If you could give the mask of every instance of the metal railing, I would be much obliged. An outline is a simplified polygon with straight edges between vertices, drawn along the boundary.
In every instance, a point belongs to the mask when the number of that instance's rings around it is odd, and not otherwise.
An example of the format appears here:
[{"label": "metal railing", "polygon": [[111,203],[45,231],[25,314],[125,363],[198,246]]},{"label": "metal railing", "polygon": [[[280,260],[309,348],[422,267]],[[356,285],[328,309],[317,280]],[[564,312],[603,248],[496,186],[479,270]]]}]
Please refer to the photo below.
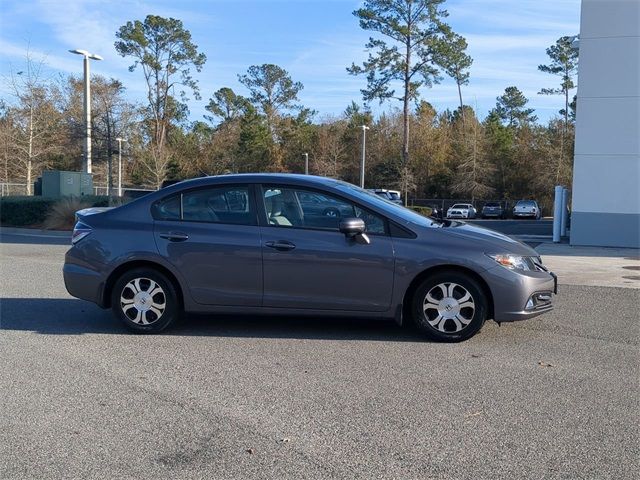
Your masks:
[{"label": "metal railing", "polygon": [[0,196],[23,195],[27,195],[27,183],[20,183],[0,182]]},{"label": "metal railing", "polygon": [[[0,197],[18,195],[20,196],[27,195],[27,183],[0,182]],[[153,189],[135,188],[123,188],[123,196],[126,196],[136,198],[156,190]],[[93,191],[94,195],[107,195],[107,186],[94,186]],[[117,194],[117,189],[112,189],[114,195]]]}]

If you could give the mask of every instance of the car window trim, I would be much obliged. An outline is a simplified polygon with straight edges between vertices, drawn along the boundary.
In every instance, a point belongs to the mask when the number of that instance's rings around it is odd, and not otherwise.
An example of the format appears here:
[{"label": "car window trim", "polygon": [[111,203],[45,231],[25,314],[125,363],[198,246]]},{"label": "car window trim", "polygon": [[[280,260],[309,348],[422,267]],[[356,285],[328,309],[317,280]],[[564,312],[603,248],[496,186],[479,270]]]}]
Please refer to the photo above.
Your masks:
[{"label": "car window trim", "polygon": [[[361,205],[360,203],[344,197],[331,191],[327,191],[317,188],[311,187],[277,183],[261,183],[256,185],[256,201],[259,205],[259,218],[261,227],[267,227],[276,228],[284,230],[291,230],[289,229],[342,233],[340,231],[326,228],[304,227],[293,226],[289,227],[285,226],[272,225],[268,221],[263,195],[264,188],[285,188],[295,190],[302,190],[331,196],[339,199],[343,201],[354,205],[369,213],[382,218],[384,225],[385,233],[377,233],[365,232],[371,236],[379,236],[390,237],[389,221],[388,217]],[[299,201],[296,195],[297,203]],[[261,201],[258,202],[259,197]]]}]

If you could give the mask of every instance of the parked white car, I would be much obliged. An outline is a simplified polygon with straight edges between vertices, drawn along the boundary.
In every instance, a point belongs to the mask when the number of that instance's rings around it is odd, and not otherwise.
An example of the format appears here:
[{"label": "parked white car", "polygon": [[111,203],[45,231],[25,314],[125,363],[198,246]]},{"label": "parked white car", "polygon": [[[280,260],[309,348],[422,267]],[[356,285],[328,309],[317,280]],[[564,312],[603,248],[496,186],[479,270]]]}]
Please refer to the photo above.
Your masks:
[{"label": "parked white car", "polygon": [[447,210],[446,218],[458,218],[471,219],[476,218],[477,211],[472,204],[455,204]]},{"label": "parked white car", "polygon": [[402,205],[404,204],[402,200],[400,192],[396,190],[380,189],[368,189],[368,191],[374,193],[382,198],[397,204]]},{"label": "parked white car", "polygon": [[513,209],[513,218],[526,218],[541,219],[541,210],[539,206],[535,200],[521,200],[516,203]]}]

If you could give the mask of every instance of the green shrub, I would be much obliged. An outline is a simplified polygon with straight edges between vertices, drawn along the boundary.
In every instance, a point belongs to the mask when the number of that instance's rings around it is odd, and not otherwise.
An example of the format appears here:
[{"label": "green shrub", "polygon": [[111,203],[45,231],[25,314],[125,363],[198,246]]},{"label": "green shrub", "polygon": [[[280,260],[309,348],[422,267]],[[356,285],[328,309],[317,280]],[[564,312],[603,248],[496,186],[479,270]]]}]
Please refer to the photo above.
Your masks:
[{"label": "green shrub", "polygon": [[429,207],[411,206],[413,207],[409,207],[409,208],[422,215],[427,217],[431,215],[433,210]]},{"label": "green shrub", "polygon": [[[35,196],[9,196],[0,198],[0,224],[8,226],[42,226],[47,218],[48,214],[60,199]],[[99,207],[108,206],[108,197],[104,196],[92,196],[81,196],[82,205]]]}]

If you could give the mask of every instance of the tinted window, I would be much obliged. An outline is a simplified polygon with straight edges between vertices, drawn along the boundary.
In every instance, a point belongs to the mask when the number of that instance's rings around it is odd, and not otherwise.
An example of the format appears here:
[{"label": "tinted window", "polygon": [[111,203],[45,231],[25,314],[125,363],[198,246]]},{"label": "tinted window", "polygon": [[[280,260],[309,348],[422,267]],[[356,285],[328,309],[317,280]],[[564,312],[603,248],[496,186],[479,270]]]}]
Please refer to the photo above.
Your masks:
[{"label": "tinted window", "polygon": [[248,186],[222,186],[188,191],[182,194],[177,194],[157,202],[153,208],[153,217],[157,220],[178,220],[218,223],[253,225],[257,224],[254,210],[251,206]]},{"label": "tinted window", "polygon": [[499,207],[500,205],[500,204],[493,202],[489,202],[484,205],[487,207]]},{"label": "tinted window", "polygon": [[180,220],[181,216],[180,205],[180,196],[179,194],[164,199],[154,204],[152,214],[155,220]]},{"label": "tinted window", "polygon": [[183,214],[183,220],[233,224],[244,224],[248,225],[255,224],[255,215],[250,207],[248,186],[225,186],[221,187],[208,188],[189,191],[183,194],[182,206]]},{"label": "tinted window", "polygon": [[516,206],[525,207],[533,207],[535,206],[535,202],[531,201],[518,201],[516,205]]},{"label": "tinted window", "polygon": [[362,218],[366,223],[366,232],[376,234],[386,234],[384,217],[368,212],[352,202],[320,192],[282,187],[264,187],[263,192],[263,199],[268,221],[271,225],[288,228],[308,228],[333,230],[338,231],[341,218],[355,217]]},{"label": "tinted window", "polygon": [[400,205],[383,199],[372,192],[368,191],[349,183],[337,180],[332,180],[332,186],[344,192],[355,196],[363,201],[374,205],[382,209],[394,218],[413,223],[421,226],[438,228],[442,227],[442,223],[430,217],[426,217]]}]

